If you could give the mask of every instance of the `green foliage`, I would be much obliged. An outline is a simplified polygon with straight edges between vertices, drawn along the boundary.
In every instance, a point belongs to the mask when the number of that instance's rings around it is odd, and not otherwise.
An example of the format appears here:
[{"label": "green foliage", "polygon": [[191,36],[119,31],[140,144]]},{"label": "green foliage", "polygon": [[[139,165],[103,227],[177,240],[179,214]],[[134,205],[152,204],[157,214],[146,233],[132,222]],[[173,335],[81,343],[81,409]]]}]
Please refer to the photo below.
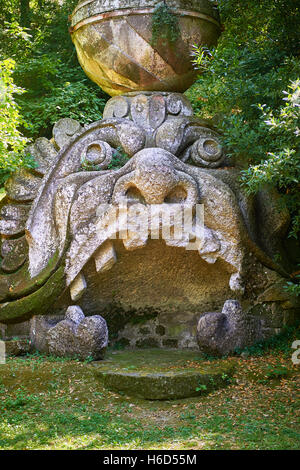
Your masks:
[{"label": "green foliage", "polygon": [[[0,450],[65,449],[112,449],[116,450],[149,449],[175,449],[188,450],[198,448],[206,450],[234,449],[273,450],[299,448],[299,429],[297,419],[297,409],[299,405],[296,370],[292,370],[290,358],[277,360],[277,354],[264,358],[256,358],[252,361],[238,360],[236,374],[238,385],[231,385],[220,392],[202,395],[196,398],[165,401],[148,401],[113,393],[104,387],[102,382],[95,379],[95,368],[83,363],[57,358],[45,358],[41,361],[37,356],[9,358],[5,365],[1,365],[0,396]],[[257,378],[263,377],[269,363],[291,370],[284,380],[275,382],[273,394],[270,381],[265,385],[258,382]]]},{"label": "green foliage", "polygon": [[299,274],[294,276],[293,281],[288,281],[286,285],[284,287],[289,293],[293,295],[300,296],[300,276]]},{"label": "green foliage", "polygon": [[286,367],[281,365],[281,363],[279,363],[274,366],[275,365],[269,365],[267,366],[265,371],[264,372],[264,378],[259,381],[261,383],[268,383],[268,381],[276,379],[279,380],[283,378],[286,378],[289,374],[289,369]]},{"label": "green foliage", "polygon": [[9,398],[4,401],[6,402],[2,404],[9,410],[13,410],[18,408],[23,407],[29,403],[30,401],[30,399],[26,393],[22,390],[17,390],[15,399]]},{"label": "green foliage", "polygon": [[269,130],[270,138],[273,142],[273,152],[267,152],[267,158],[257,165],[252,165],[246,170],[242,171],[242,178],[245,186],[249,193],[256,192],[262,185],[267,184],[275,185],[284,192],[288,189],[286,201],[289,206],[290,210],[296,214],[293,221],[292,231],[290,235],[296,238],[300,228],[300,199],[299,195],[300,179],[300,88],[300,79],[289,85],[290,92],[284,91],[285,97],[285,105],[274,111],[265,106],[259,105],[262,115],[262,120],[261,127],[266,126]]},{"label": "green foliage", "polygon": [[32,156],[26,154],[22,155],[25,147],[28,143],[28,139],[22,135],[18,128],[23,122],[18,106],[15,100],[15,95],[24,93],[24,90],[14,84],[12,77],[12,73],[16,63],[10,59],[0,61],[0,182],[2,182],[14,171],[19,167],[23,166],[30,167],[35,167]]},{"label": "green foliage", "polygon": [[232,382],[232,378],[225,373],[222,374],[222,379],[225,383],[230,384]]},{"label": "green foliage", "polygon": [[166,1],[158,3],[155,9],[152,18],[152,38],[151,42],[155,47],[158,43],[162,43],[163,46],[170,45],[174,45],[178,39],[180,35],[180,29],[179,24],[178,17],[174,11],[167,5]]},{"label": "green foliage", "polygon": [[27,91],[26,96],[20,96],[16,98],[20,111],[24,118],[21,129],[27,137],[34,138],[41,136],[50,137],[53,125],[59,118],[68,117],[78,120],[83,124],[88,123],[101,119],[103,110],[107,97],[98,87],[87,79],[77,60],[75,49],[68,30],[68,17],[78,2],[74,0],[66,0],[62,2],[47,0],[30,1],[29,28],[21,28],[20,23],[21,12],[19,0],[11,0],[0,14],[4,27],[0,29],[0,52],[0,56],[14,58],[16,65],[14,73],[14,80],[16,85],[24,87]]},{"label": "green foliage", "polygon": [[[108,169],[117,169],[121,168],[128,162],[130,158],[129,155],[125,153],[121,147],[117,147],[116,149],[113,149],[112,159],[110,164],[108,165]],[[101,170],[101,165],[94,164],[85,159],[84,157],[81,162],[81,166],[84,171],[97,171]]]},{"label": "green foliage", "polygon": [[262,356],[271,352],[277,352],[284,353],[287,357],[291,357],[291,343],[299,337],[300,327],[297,327],[284,327],[281,333],[270,338],[264,341],[258,342],[251,346],[242,350],[238,349],[234,352],[239,355],[243,353],[248,356]]},{"label": "green foliage", "polygon": [[[32,94],[30,99],[25,98],[19,100],[26,125],[27,134],[35,138],[41,135],[50,136],[53,125],[61,118],[68,117],[77,120],[83,124],[87,124],[102,119],[102,115],[105,104],[105,100],[99,96],[98,90],[91,90],[87,84],[88,79],[84,78],[79,82],[64,81],[63,78],[59,84],[58,78],[63,70],[63,66],[58,65],[55,76],[56,83],[49,83],[50,90],[40,97],[36,94]],[[47,77],[43,83],[47,85]]]},{"label": "green foliage", "polygon": [[[299,185],[300,177],[299,134],[299,83],[300,71],[298,26],[300,21],[300,6],[292,0],[267,0],[260,2],[249,0],[246,7],[242,0],[219,0],[218,5],[225,30],[217,47],[212,50],[195,46],[193,52],[193,64],[203,73],[197,82],[187,93],[197,114],[207,118],[212,118],[221,131],[223,144],[232,160],[242,168],[242,180],[246,190],[253,193],[259,190],[263,185],[268,184],[278,189],[281,195],[282,202],[288,206],[292,216],[290,235],[299,241],[300,231],[300,196]],[[283,106],[283,93],[285,102]]]},{"label": "green foliage", "polygon": [[112,161],[111,162],[108,168],[111,169],[118,169],[123,167],[129,160],[129,155],[124,152],[121,147],[118,147],[113,153]]},{"label": "green foliage", "polygon": [[27,29],[22,28],[17,21],[12,21],[10,24],[8,21],[4,21],[3,25],[4,25],[3,29],[0,27],[0,49],[2,57],[11,57],[16,61],[26,55],[29,50],[32,44],[31,40],[32,38]]}]

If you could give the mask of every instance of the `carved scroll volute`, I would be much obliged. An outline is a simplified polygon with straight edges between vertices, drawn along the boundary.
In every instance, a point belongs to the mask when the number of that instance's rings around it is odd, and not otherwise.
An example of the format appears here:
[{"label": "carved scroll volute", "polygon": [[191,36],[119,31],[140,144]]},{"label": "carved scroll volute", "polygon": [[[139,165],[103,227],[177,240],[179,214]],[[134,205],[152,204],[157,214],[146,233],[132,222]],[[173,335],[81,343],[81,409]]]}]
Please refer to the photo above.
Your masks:
[{"label": "carved scroll volute", "polygon": [[106,105],[103,114],[103,118],[105,119],[118,118],[125,118],[129,116],[130,109],[130,105],[128,99],[128,98],[122,96],[118,96],[109,100]]},{"label": "carved scroll volute", "polygon": [[82,163],[83,166],[88,166],[97,168],[97,170],[102,170],[107,169],[112,160],[113,152],[112,147],[108,143],[98,140],[100,141],[95,141],[89,144],[86,149]]},{"label": "carved scroll volute", "polygon": [[191,158],[196,165],[206,168],[216,168],[220,166],[223,162],[225,157],[222,146],[217,138],[212,136],[205,136],[207,137],[202,137],[194,143],[192,147],[190,152]]}]

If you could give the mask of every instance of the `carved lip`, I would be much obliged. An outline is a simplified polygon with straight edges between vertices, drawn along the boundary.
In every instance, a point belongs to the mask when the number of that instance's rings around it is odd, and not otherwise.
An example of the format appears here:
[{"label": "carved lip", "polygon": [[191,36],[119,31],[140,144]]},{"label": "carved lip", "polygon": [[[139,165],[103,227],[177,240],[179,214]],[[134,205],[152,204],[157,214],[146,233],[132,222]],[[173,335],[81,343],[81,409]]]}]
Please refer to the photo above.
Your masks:
[{"label": "carved lip", "polygon": [[[72,24],[69,30],[71,34],[80,28],[86,25],[91,24],[105,20],[111,18],[116,18],[124,16],[138,15],[153,14],[156,8],[149,7],[147,8],[138,8],[122,9],[114,11],[106,12],[89,17],[82,20],[77,23]],[[194,11],[188,10],[182,10],[180,9],[175,11],[178,16],[188,16],[197,18],[205,20],[214,24],[221,29],[220,23],[215,19],[208,15]],[[79,10],[75,10],[73,14],[70,18],[72,22],[73,15]],[[80,7],[81,7],[91,2],[86,2],[85,4],[81,4]]]}]

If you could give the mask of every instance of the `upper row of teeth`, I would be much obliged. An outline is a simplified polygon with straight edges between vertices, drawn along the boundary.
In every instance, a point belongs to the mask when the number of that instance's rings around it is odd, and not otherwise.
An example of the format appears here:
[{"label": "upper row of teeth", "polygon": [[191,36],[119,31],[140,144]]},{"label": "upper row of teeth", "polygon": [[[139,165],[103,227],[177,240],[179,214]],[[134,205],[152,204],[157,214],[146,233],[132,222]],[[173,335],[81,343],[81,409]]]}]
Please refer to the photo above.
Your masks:
[{"label": "upper row of teeth", "polygon": [[[95,262],[95,266],[97,273],[108,271],[117,262],[117,258],[115,249],[112,240],[107,240],[96,252],[93,256]],[[70,286],[70,295],[73,302],[80,300],[87,288],[87,283],[83,273],[81,271],[72,282]],[[214,263],[217,259],[216,253],[208,254],[200,253],[200,256],[204,259],[209,263]],[[230,285],[231,289],[235,290],[237,272],[231,276]]]}]

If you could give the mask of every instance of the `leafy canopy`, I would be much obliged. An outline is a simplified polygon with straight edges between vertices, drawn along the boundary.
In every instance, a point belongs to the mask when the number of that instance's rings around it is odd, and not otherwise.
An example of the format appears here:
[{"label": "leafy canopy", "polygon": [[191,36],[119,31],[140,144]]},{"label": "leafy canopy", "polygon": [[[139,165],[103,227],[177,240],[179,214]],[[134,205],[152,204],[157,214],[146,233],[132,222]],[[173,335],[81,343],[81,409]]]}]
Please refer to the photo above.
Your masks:
[{"label": "leafy canopy", "polygon": [[[293,252],[293,263],[300,263],[299,239],[300,235],[300,152],[299,144],[300,112],[299,102],[300,86],[299,30],[300,18],[300,3],[293,0],[265,0],[261,2],[254,0],[218,0],[218,5],[225,30],[216,48],[211,50],[195,45],[192,53],[194,64],[202,74],[196,84],[187,93],[197,114],[210,119],[221,129],[223,142],[233,162],[237,163],[241,169],[241,179],[246,191],[254,193],[267,184],[277,188],[281,195],[281,202],[287,204],[292,216],[290,235],[296,242]],[[300,286],[297,287],[300,295]]]},{"label": "leafy canopy", "polygon": [[24,90],[14,84],[12,74],[15,67],[15,62],[9,58],[0,62],[0,182],[2,182],[8,177],[11,172],[16,170],[20,166],[34,166],[33,159],[28,155],[24,154],[24,149],[29,140],[21,134],[18,128],[23,124],[23,119],[20,113],[19,108],[15,100],[15,96],[24,93]]}]

